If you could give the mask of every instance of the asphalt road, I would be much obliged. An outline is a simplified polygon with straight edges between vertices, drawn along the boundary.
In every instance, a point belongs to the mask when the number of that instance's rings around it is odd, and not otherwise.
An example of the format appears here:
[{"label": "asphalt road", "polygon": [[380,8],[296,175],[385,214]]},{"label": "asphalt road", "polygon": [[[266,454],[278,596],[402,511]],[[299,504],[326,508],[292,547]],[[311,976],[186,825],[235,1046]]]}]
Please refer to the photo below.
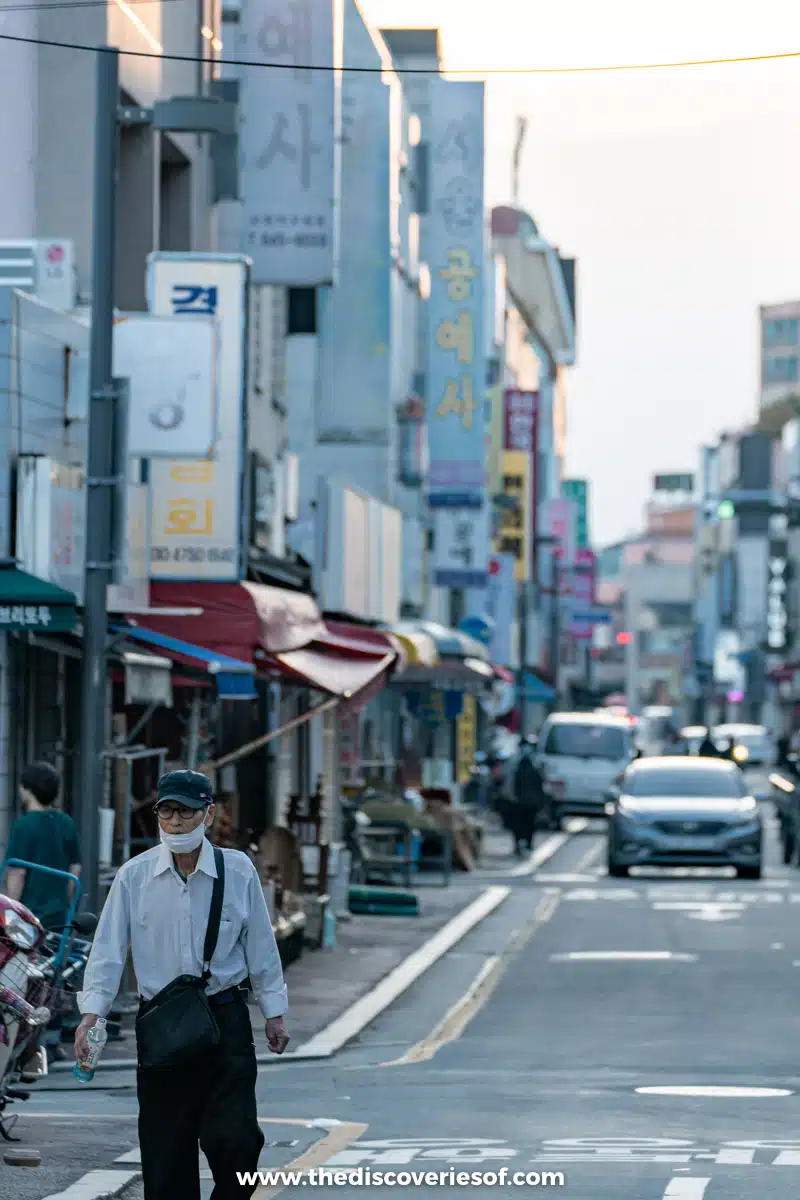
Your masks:
[{"label": "asphalt road", "polygon": [[[800,872],[782,867],[773,835],[766,877],[758,883],[693,872],[610,880],[605,876],[602,827],[574,837],[536,876],[506,880],[514,889],[507,901],[367,1029],[360,1039],[330,1062],[266,1065],[259,1074],[259,1101],[268,1143],[261,1165],[278,1169],[302,1158],[302,1165],[395,1172],[530,1172],[520,1192],[559,1191],[582,1200],[795,1200],[800,1192],[800,1076],[796,993],[800,988]],[[39,1200],[64,1188],[81,1169],[136,1170],[135,1102],[130,1077],[120,1076],[114,1089],[43,1093],[29,1103],[19,1124],[26,1143],[42,1148],[46,1164],[36,1172],[0,1168],[0,1197]],[[448,1189],[457,1194],[487,1195],[498,1190],[488,1177],[483,1184]],[[290,1185],[279,1193],[288,1200],[308,1190]],[[342,1185],[316,1188],[322,1196],[342,1195]],[[357,1191],[376,1198],[390,1189],[364,1186]],[[421,1197],[428,1187],[411,1184],[402,1190]],[[675,1095],[642,1092],[648,1088],[678,1089]]]}]

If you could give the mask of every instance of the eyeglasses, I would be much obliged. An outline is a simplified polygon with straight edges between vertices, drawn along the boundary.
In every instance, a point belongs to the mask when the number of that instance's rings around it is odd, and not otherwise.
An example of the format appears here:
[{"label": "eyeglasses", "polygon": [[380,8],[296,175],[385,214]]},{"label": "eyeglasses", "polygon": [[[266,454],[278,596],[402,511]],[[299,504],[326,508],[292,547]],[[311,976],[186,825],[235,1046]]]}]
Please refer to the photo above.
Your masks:
[{"label": "eyeglasses", "polygon": [[180,819],[186,821],[196,816],[199,810],[181,805],[177,805],[173,803],[165,803],[155,807],[154,810],[159,820],[167,822],[177,813]]}]

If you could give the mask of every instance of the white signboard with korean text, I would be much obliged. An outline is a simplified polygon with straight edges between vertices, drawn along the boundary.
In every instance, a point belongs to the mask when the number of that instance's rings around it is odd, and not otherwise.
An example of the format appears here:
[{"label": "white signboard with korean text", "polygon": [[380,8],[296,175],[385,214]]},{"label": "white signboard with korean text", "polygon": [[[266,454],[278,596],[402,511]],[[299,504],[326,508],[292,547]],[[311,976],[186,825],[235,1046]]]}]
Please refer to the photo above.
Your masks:
[{"label": "white signboard with korean text", "polygon": [[484,302],[485,227],[483,197],[484,151],[484,84],[475,82],[450,82],[438,78],[430,81],[431,101],[430,212],[426,237],[431,286],[428,308],[428,379],[429,501],[432,507],[483,507],[486,473],[486,449],[483,413],[486,388],[485,351],[483,332]]},{"label": "white signboard with korean text", "polygon": [[150,257],[147,280],[150,311],[163,315],[213,317],[217,319],[219,342],[219,405],[216,446],[213,459],[152,459],[150,465],[151,505],[150,579],[158,580],[237,581],[242,575],[242,500],[246,340],[249,282],[247,259],[238,256],[155,253]]},{"label": "white signboard with korean text", "polygon": [[240,55],[249,65],[242,68],[240,88],[240,177],[244,204],[243,251],[253,260],[253,283],[266,285],[325,286],[334,281],[337,175],[339,159],[337,129],[341,75],[332,68],[341,63],[342,20],[340,0],[265,0],[242,7],[239,30]]},{"label": "white signboard with korean text", "polygon": [[487,580],[490,537],[490,511],[487,503],[481,508],[441,508],[435,511],[434,584],[439,587],[466,588],[486,587]]},{"label": "white signboard with korean text", "polygon": [[83,604],[85,560],[85,510],[86,500],[85,477],[82,469],[63,465],[50,458],[24,455],[20,457],[18,465],[16,534],[17,558],[23,570],[73,593],[79,605]]},{"label": "white signboard with korean text", "polygon": [[132,457],[207,457],[212,454],[216,439],[217,326],[214,318],[133,314],[117,318],[114,325],[114,375],[129,380],[128,454]]}]

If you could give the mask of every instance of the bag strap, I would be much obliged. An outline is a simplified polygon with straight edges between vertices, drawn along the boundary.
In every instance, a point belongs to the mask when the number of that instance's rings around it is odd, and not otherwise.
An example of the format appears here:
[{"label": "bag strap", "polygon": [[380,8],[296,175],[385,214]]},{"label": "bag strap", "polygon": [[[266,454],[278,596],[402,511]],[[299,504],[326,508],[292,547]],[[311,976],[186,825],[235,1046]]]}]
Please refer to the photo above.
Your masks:
[{"label": "bag strap", "polygon": [[210,976],[210,966],[216,947],[220,925],[223,902],[225,874],[223,851],[214,845],[213,850],[217,874],[214,881],[203,954],[203,980],[207,981]]}]

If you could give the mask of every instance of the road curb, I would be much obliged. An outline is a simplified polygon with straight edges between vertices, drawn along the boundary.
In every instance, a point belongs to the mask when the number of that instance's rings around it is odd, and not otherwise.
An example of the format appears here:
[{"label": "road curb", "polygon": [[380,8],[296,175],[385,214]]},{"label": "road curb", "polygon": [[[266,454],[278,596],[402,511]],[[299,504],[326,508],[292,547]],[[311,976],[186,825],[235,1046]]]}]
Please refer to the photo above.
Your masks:
[{"label": "road curb", "polygon": [[[488,886],[479,897],[448,922],[420,947],[409,955],[374,987],[325,1028],[297,1049],[297,1056],[325,1058],[331,1057],[357,1036],[428,970],[505,901],[512,891],[509,886]],[[271,1056],[269,1062],[284,1061]]]},{"label": "road curb", "polygon": [[[512,890],[510,886],[490,885],[471,903],[443,926],[367,992],[328,1025],[292,1052],[279,1057],[268,1053],[255,1056],[259,1067],[285,1065],[289,1063],[318,1061],[330,1058],[351,1041],[418,979],[504,902]],[[530,857],[509,874],[512,879],[531,875],[562,848],[579,828],[564,833],[554,834],[536,847]],[[97,1067],[97,1074],[136,1070],[136,1064],[133,1059],[102,1059]],[[53,1063],[50,1069],[51,1076],[72,1072],[73,1063]]]}]

